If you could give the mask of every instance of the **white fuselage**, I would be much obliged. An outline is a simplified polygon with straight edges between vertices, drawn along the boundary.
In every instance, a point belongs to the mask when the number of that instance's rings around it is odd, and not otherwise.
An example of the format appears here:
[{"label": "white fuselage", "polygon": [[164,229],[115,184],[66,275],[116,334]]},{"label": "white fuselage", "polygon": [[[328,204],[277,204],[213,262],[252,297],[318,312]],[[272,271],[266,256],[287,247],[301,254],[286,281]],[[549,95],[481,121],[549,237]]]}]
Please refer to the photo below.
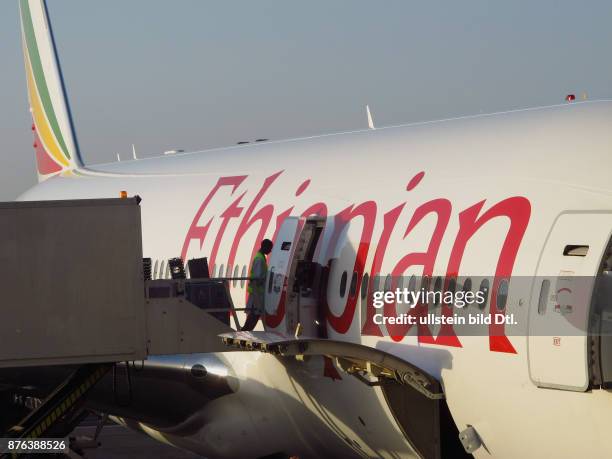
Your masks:
[{"label": "white fuselage", "polygon": [[[330,230],[341,214],[349,223],[333,247],[321,248],[318,261],[323,265],[333,258],[328,287],[328,338],[358,342],[387,351],[420,367],[442,382],[450,410],[459,430],[474,425],[486,448],[477,449],[476,457],[603,457],[612,455],[608,423],[612,417],[612,395],[605,390],[562,390],[582,382],[582,373],[565,375],[563,345],[546,369],[529,360],[535,348],[528,336],[473,336],[427,344],[412,331],[391,339],[384,327],[363,336],[369,307],[356,295],[354,310],[337,290],[343,272],[385,276],[391,273],[473,276],[474,290],[483,278],[492,278],[503,269],[504,276],[535,276],[549,235],[561,213],[598,214],[605,242],[589,249],[596,268],[582,275],[595,276],[612,230],[612,146],[612,102],[595,102],[278,142],[257,144],[104,165],[47,180],[20,196],[21,200],[37,200],[118,197],[121,190],[141,197],[144,254],[156,263],[175,257],[207,256],[217,275],[245,274],[261,238],[272,237],[285,217],[313,213],[326,216]],[[241,382],[232,406],[207,406],[206,417],[218,416],[218,423],[190,436],[166,436],[173,443],[213,457],[256,457],[268,452],[275,441],[279,451],[291,448],[302,457],[315,456],[321,449],[358,457],[408,457],[412,453],[378,388],[369,388],[343,373],[340,381],[323,376],[322,359],[300,364],[253,351],[222,354]],[[514,291],[510,285],[507,310],[526,322],[539,294],[532,286]],[[489,209],[500,210],[461,242],[467,220],[484,216]],[[594,224],[577,220],[569,230],[579,244],[582,232]],[[246,286],[232,283],[232,296],[237,305],[244,304]],[[425,263],[401,264],[408,254],[428,252]],[[411,219],[421,211],[424,215],[407,231]],[[513,238],[505,253],[502,249],[509,233]]]}]

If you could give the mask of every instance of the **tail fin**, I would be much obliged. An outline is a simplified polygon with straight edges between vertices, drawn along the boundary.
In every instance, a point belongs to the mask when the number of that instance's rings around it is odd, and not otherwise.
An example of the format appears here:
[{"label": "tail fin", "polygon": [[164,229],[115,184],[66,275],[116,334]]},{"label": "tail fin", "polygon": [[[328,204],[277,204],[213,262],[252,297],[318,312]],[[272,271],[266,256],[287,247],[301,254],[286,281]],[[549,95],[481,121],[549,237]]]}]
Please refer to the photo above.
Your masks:
[{"label": "tail fin", "polygon": [[30,109],[33,119],[34,147],[36,154],[39,182],[56,174],[82,166],[80,155],[68,103],[51,27],[49,22],[45,0],[20,0],[20,7],[23,45]]}]

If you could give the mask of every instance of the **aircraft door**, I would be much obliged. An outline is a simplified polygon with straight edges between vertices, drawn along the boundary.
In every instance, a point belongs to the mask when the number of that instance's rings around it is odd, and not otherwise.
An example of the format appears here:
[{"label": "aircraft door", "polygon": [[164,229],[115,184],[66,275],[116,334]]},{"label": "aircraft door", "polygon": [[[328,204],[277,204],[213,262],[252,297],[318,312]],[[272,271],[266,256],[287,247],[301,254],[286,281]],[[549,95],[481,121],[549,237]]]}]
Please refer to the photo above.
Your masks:
[{"label": "aircraft door", "polygon": [[558,217],[546,241],[538,266],[529,311],[528,353],[530,376],[536,386],[578,391],[588,390],[590,379],[590,351],[593,343],[589,335],[591,300],[596,276],[609,240],[612,227],[612,213],[566,213]]},{"label": "aircraft door", "polygon": [[286,330],[286,300],[289,270],[292,262],[295,245],[295,241],[303,225],[303,220],[298,217],[287,217],[278,232],[268,264],[268,273],[265,288],[265,329],[283,332]]},{"label": "aircraft door", "polygon": [[306,221],[297,242],[291,270],[287,312],[288,316],[287,325],[287,333],[294,333],[299,323],[301,336],[322,337],[324,326],[322,292],[325,287],[326,272],[316,259],[317,249],[321,241],[321,237],[325,224],[325,220],[321,218],[314,218]]},{"label": "aircraft door", "polygon": [[293,335],[300,326],[300,334],[307,336],[319,336],[322,321],[319,316],[321,307],[320,294],[321,286],[324,282],[322,267],[315,261],[318,245],[326,221],[321,218],[306,219],[295,217],[288,217],[280,228],[270,259],[265,297],[266,319],[266,330],[272,330],[285,334]]}]

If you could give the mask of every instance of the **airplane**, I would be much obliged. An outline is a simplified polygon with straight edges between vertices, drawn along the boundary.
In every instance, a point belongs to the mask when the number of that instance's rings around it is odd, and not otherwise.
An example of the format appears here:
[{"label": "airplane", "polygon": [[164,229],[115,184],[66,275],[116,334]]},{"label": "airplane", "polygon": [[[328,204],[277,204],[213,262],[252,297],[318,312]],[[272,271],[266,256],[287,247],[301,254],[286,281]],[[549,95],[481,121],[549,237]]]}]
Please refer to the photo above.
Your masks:
[{"label": "airplane", "polygon": [[[153,357],[133,373],[133,403],[126,407],[116,403],[103,385],[90,403],[93,409],[112,415],[117,422],[169,444],[211,458],[315,457],[396,458],[419,457],[606,457],[612,455],[607,422],[612,416],[611,340],[599,331],[611,318],[591,300],[605,295],[612,243],[612,185],[607,167],[612,165],[612,101],[589,101],[281,141],[270,141],[95,165],[83,164],[44,0],[20,0],[24,53],[39,183],[21,195],[19,201],[118,197],[121,191],[142,197],[143,252],[154,260],[154,278],[168,277],[167,258],[207,257],[214,276],[244,277],[262,239],[274,240],[266,283],[266,314],[253,333],[238,332],[224,338],[228,344],[250,341],[286,351],[280,355],[248,349],[218,353]],[[479,335],[464,335],[447,326],[381,323],[371,295],[413,275],[438,290],[460,280],[462,290],[485,293],[485,315],[511,314],[526,327],[523,334],[512,333],[511,325],[491,323]],[[299,270],[326,276],[317,297],[292,288]],[[561,287],[580,277],[588,280],[579,298],[584,308],[561,304]],[[246,303],[246,283],[234,280],[229,287],[235,304]],[[422,304],[414,310],[450,317],[453,308]],[[407,312],[405,305],[384,304],[386,318]],[[540,333],[541,326],[558,324],[560,333]],[[568,322],[587,332],[572,334]]]}]

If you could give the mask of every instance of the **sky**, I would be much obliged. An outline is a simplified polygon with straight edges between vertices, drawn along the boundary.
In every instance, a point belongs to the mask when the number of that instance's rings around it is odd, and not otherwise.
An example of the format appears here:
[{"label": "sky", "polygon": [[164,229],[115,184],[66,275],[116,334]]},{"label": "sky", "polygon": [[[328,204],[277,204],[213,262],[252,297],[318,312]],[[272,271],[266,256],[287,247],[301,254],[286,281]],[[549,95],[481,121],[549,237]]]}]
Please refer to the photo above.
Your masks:
[{"label": "sky", "polygon": [[[134,142],[140,157],[157,156],[170,149],[200,150],[258,138],[281,139],[365,128],[367,124],[365,105],[369,103],[376,126],[390,125],[561,103],[567,93],[586,94],[589,99],[612,98],[612,1],[506,1],[318,0],[303,2],[283,0],[222,0],[109,0],[101,1],[47,0],[83,158],[87,164],[115,161],[117,153],[128,159]],[[17,0],[0,0],[0,200],[12,200],[37,182],[21,49]]]}]

